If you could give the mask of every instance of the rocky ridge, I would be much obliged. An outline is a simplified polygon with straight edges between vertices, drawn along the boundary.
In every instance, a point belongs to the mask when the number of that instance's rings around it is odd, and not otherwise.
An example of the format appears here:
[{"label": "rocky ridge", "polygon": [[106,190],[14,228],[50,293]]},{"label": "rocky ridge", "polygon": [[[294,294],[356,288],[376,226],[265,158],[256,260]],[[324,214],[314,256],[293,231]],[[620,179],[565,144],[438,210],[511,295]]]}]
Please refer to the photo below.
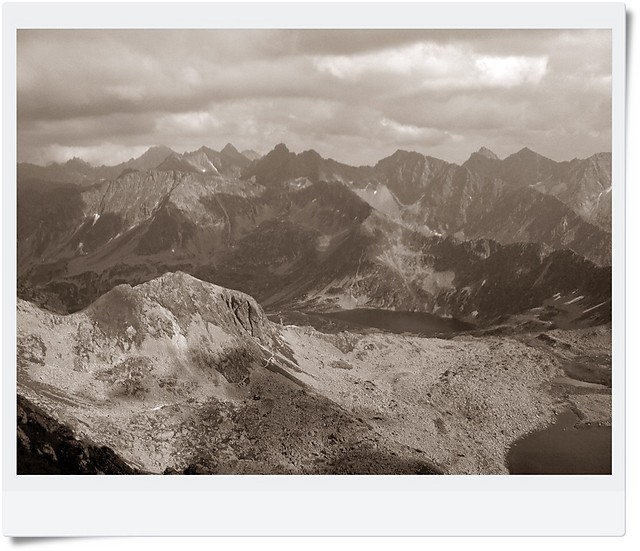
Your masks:
[{"label": "rocky ridge", "polygon": [[[377,332],[328,334],[306,327],[284,326],[271,322],[252,298],[176,272],[135,287],[123,285],[107,293],[86,310],[65,316],[49,313],[21,300],[18,306],[18,393],[60,424],[69,427],[79,441],[111,450],[135,472],[266,473],[504,473],[507,446],[525,432],[547,424],[568,399],[552,390],[553,382],[562,372],[563,361],[584,356],[591,343],[608,338],[606,328],[579,330],[586,338],[558,354],[550,343],[559,337],[530,341],[523,338],[461,335],[447,340]],[[589,404],[576,399],[572,404],[589,412]]]}]

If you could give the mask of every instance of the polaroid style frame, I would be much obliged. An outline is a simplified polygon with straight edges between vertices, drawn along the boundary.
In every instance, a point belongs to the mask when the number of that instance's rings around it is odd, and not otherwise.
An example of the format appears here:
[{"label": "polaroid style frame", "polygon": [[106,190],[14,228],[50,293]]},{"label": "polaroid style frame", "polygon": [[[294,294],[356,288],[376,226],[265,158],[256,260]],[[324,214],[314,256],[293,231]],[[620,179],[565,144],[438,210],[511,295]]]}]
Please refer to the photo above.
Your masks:
[{"label": "polaroid style frame", "polygon": [[[625,531],[625,5],[621,3],[496,4],[336,3],[104,4],[9,3],[3,6],[3,78],[2,295],[3,534],[11,536],[216,535],[623,535]],[[610,29],[612,38],[612,169],[613,189],[612,256],[613,282],[612,357],[613,364],[612,475],[458,476],[250,476],[44,476],[16,474],[16,30],[26,28],[219,28],[242,29],[254,28],[489,29]]]}]

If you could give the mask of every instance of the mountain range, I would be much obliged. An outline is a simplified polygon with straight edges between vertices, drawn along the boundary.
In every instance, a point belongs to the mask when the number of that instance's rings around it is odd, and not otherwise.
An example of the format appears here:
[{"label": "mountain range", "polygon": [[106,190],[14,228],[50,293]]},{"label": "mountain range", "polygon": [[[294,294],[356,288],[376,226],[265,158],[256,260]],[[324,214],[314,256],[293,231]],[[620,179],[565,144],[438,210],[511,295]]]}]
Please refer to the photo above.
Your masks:
[{"label": "mountain range", "polygon": [[[382,193],[389,191],[394,195],[386,209],[394,209],[394,202],[408,207],[420,200],[426,203],[445,188],[455,189],[458,194],[474,191],[473,186],[466,191],[460,181],[469,178],[468,174],[493,182],[497,181],[521,188],[530,187],[539,192],[557,198],[584,219],[609,231],[611,206],[611,153],[597,153],[586,159],[557,162],[525,148],[501,160],[489,149],[482,147],[460,166],[414,152],[398,150],[395,154],[380,161],[373,167],[355,167],[324,158],[312,150],[297,154],[290,152],[284,144],[280,144],[264,157],[251,150],[239,151],[230,142],[219,152],[203,145],[199,150],[179,154],[165,146],[152,147],[139,157],[113,166],[93,166],[77,157],[61,164],[55,163],[43,166],[26,163],[18,163],[18,181],[37,180],[64,183],[89,184],[102,179],[113,179],[129,171],[166,170],[203,173],[244,179],[253,178],[261,184],[302,177],[315,181],[340,181],[353,184],[357,188]],[[446,220],[439,222],[446,225]]]},{"label": "mountain range", "polygon": [[[563,200],[571,184],[577,193],[607,182],[605,154],[562,165],[524,149],[502,161],[484,148],[460,166],[413,152],[399,151],[370,167],[352,167],[307,151],[296,155],[282,144],[253,162],[229,144],[219,153],[206,147],[181,155],[164,148],[152,148],[140,157],[113,168],[120,175],[77,186],[31,179],[18,180],[18,274],[20,295],[61,312],[80,310],[116,284],[142,282],[178,268],[203,279],[247,292],[269,308],[309,305],[322,309],[350,305],[408,309],[479,319],[516,313],[561,290],[579,290],[587,283],[603,287],[588,291],[597,305],[608,292],[611,234]],[[512,289],[517,299],[501,307],[479,308],[494,289]],[[549,264],[560,270],[586,274],[575,282],[549,272]],[[568,173],[562,194],[552,195],[551,177],[557,180]],[[529,273],[532,280],[512,277],[512,270]],[[489,268],[498,257],[504,264],[500,271]],[[58,176],[60,166],[42,167]],[[545,288],[548,279],[563,288]],[[156,168],[146,168],[163,158]]]},{"label": "mountain range", "polygon": [[[116,166],[95,167],[79,159],[45,166],[18,164],[17,206],[18,328],[18,469],[25,474],[212,474],[372,474],[507,473],[507,451],[515,440],[552,422],[556,410],[571,406],[585,423],[610,424],[611,218],[611,154],[558,163],[525,148],[502,160],[484,147],[460,165],[401,149],[371,166],[349,166],[309,150],[296,154],[281,143],[263,156],[227,145],[220,152],[207,147],[181,154],[161,145]],[[403,322],[389,331],[372,321],[376,315]]]}]

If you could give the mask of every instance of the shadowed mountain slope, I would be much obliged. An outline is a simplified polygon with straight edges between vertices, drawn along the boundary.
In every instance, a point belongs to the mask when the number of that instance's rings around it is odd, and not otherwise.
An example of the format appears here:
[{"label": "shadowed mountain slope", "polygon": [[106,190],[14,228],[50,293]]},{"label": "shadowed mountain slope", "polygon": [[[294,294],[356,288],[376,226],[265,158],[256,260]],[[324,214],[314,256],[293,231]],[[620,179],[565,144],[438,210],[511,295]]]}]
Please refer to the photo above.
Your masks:
[{"label": "shadowed mountain slope", "polygon": [[[378,307],[429,312],[485,323],[505,315],[517,314],[539,306],[558,292],[583,294],[583,309],[598,305],[585,323],[605,318],[610,290],[610,268],[600,268],[568,250],[559,256],[563,261],[547,267],[553,248],[537,244],[504,244],[479,237],[473,242],[427,235],[388,218],[360,198],[349,186],[339,182],[295,182],[265,188],[252,181],[227,180],[204,175],[173,172],[134,173],[73,196],[77,205],[61,226],[32,226],[19,215],[19,226],[26,233],[19,246],[19,296],[63,312],[79,310],[119,283],[141,283],[169,271],[183,270],[205,280],[249,293],[269,309]],[[496,216],[491,227],[475,229],[478,236],[498,230],[503,241],[514,240],[516,220],[525,218],[513,206],[502,210],[516,213],[502,220]],[[542,220],[538,231],[547,231],[551,241],[554,226]],[[561,202],[537,193],[539,201],[552,201],[563,210]],[[49,214],[52,222],[60,220],[55,209]],[[584,277],[580,277],[573,265],[581,265]],[[552,211],[544,205],[540,208],[554,219]],[[75,204],[68,198],[59,208]]]},{"label": "shadowed mountain slope", "polygon": [[463,166],[488,178],[498,178],[517,186],[531,188],[538,192],[555,197],[585,220],[609,232],[611,227],[611,153],[598,153],[586,159],[575,159],[571,161],[556,162],[525,148],[520,151],[502,160],[477,153],[472,154]]},{"label": "shadowed mountain slope", "polygon": [[157,170],[164,171],[168,170],[173,171],[192,172],[217,175],[229,177],[238,177],[246,167],[250,164],[250,160],[236,150],[233,145],[228,144],[219,152],[204,146],[195,151],[182,154],[175,153],[169,157],[163,162],[157,166]]}]

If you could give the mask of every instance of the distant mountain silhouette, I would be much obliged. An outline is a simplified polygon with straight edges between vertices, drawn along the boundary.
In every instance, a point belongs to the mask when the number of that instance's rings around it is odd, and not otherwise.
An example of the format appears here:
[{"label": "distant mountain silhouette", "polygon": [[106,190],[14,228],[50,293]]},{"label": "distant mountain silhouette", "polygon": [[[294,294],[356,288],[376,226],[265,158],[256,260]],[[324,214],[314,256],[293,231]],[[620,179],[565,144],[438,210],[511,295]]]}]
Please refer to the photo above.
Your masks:
[{"label": "distant mountain silhouette", "polygon": [[186,172],[194,172],[231,177],[238,177],[241,173],[250,163],[248,159],[237,151],[231,144],[227,144],[223,150],[219,152],[204,146],[195,151],[182,154],[174,154],[167,158],[164,162],[157,166],[158,170],[172,170]]}]

